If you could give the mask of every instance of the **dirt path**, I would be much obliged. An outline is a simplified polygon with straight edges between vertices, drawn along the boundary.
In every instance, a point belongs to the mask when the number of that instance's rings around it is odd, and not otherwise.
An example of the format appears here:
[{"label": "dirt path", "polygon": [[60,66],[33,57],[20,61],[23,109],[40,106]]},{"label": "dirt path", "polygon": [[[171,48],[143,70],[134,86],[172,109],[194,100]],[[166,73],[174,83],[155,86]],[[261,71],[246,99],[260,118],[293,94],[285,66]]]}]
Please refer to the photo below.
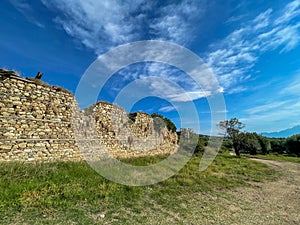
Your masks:
[{"label": "dirt path", "polygon": [[198,218],[198,223],[196,220],[193,224],[290,224],[300,224],[300,164],[258,159],[252,159],[267,164],[280,172],[281,176],[274,181],[270,181],[261,183],[255,183],[253,187],[239,188],[229,192],[227,197],[221,197],[216,199],[215,204],[207,208],[200,210],[201,217],[194,215]]},{"label": "dirt path", "polygon": [[211,195],[195,194],[192,199],[186,199],[186,204],[183,206],[188,209],[188,213],[183,217],[175,212],[164,211],[158,207],[154,217],[149,219],[146,224],[157,224],[161,225],[168,224],[197,225],[208,225],[212,224],[227,225],[254,225],[280,225],[284,224],[289,225],[300,225],[300,164],[286,162],[257,159],[252,159],[268,165],[279,171],[279,175],[273,181],[257,182],[253,183],[248,187],[243,187],[232,190]]}]

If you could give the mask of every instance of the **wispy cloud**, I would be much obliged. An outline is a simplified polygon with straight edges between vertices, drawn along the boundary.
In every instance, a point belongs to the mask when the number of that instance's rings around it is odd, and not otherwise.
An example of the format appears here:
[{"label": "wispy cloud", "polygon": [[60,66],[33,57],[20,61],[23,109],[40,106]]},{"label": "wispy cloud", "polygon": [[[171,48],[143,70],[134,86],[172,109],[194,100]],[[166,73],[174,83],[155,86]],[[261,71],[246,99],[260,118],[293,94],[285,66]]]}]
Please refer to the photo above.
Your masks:
[{"label": "wispy cloud", "polygon": [[[258,113],[244,117],[240,118],[241,121],[247,125],[246,129],[251,131],[262,132],[270,132],[282,130],[284,127],[288,128],[300,123],[299,116],[300,107],[300,103],[291,102],[289,105],[285,105],[281,106],[278,111],[276,108],[272,109],[271,108],[267,110],[267,107],[263,113]],[[286,121],[284,125],[283,126],[282,121]],[[262,108],[265,106],[261,106]],[[287,120],[288,117],[288,122]]]},{"label": "wispy cloud", "polygon": [[240,21],[249,15],[247,14],[240,14],[242,15],[234,16],[233,16],[228,19],[227,20],[225,23],[226,24],[230,24],[235,22]]},{"label": "wispy cloud", "polygon": [[[204,14],[205,8],[201,1],[181,0],[183,1],[164,1],[158,2],[142,0],[125,1],[117,0],[104,0],[100,1],[86,0],[80,0],[66,1],[56,0],[50,1],[42,0],[43,4],[47,7],[58,12],[57,17],[53,20],[59,25],[71,36],[77,39],[85,46],[93,50],[97,55],[101,55],[109,49],[128,42],[150,39],[168,41],[183,45],[187,45],[192,42],[195,36],[195,22],[201,18]],[[203,97],[211,94],[214,83],[209,80],[206,81],[208,91],[204,92],[187,76],[175,69],[158,63],[151,63],[153,64],[140,65],[135,68],[126,69],[120,72],[124,82],[145,77],[156,76],[167,79],[180,85],[187,90],[186,93],[180,92],[171,87],[162,87],[162,84],[151,85],[154,93],[163,93],[176,101],[188,101]],[[199,75],[203,71],[198,71]]]},{"label": "wispy cloud", "polygon": [[23,14],[28,21],[32,23],[41,28],[44,28],[44,25],[34,17],[34,11],[31,6],[30,4],[23,0],[10,0],[10,2],[19,12]]},{"label": "wispy cloud", "polygon": [[[114,83],[114,86],[119,86],[114,91],[113,95],[117,93],[123,89],[127,84],[136,80],[140,80],[141,84],[151,90],[152,94],[157,96],[166,97],[172,101],[177,102],[186,102],[213,95],[213,94],[222,92],[222,88],[218,86],[217,82],[211,79],[211,74],[206,74],[208,71],[203,68],[198,68],[192,73],[196,73],[201,78],[196,82],[194,79],[184,72],[176,68],[169,65],[153,62],[148,62],[144,63],[140,63],[131,65],[126,67],[118,72],[113,79],[112,83]],[[122,82],[113,82],[114,81],[119,81],[122,80]],[[141,86],[139,89],[143,89]],[[157,79],[152,79],[156,77]],[[168,81],[167,83],[164,81]]]},{"label": "wispy cloud", "polygon": [[295,79],[291,82],[284,88],[280,91],[280,94],[283,95],[292,95],[296,97],[300,97],[300,71],[298,71],[294,74],[296,74]]},{"label": "wispy cloud", "polygon": [[299,5],[300,7],[300,2],[299,0],[295,0],[286,5],[283,12],[281,16],[278,17],[275,21],[276,26],[278,24],[290,23],[288,22],[295,18],[299,16],[300,12]]},{"label": "wispy cloud", "polygon": [[[59,0],[48,1],[42,0],[43,4],[47,7],[58,12],[58,16],[55,18],[55,22],[61,25],[64,30],[71,36],[77,39],[85,46],[94,50],[96,54],[102,54],[108,49],[118,45],[134,41],[148,39],[158,39],[172,41],[181,44],[187,43],[193,33],[192,21],[201,16],[201,12],[194,1],[185,0],[178,3],[161,3],[160,7],[157,6],[158,3],[152,1],[140,0],[123,1],[119,0],[104,0],[100,1],[86,0],[63,1]],[[189,33],[189,38],[185,35]]]},{"label": "wispy cloud", "polygon": [[142,78],[143,82],[143,84],[149,88],[154,95],[155,96],[160,96],[170,100],[170,102],[187,102],[191,101],[211,95],[211,93],[208,93],[200,89],[196,90],[193,90],[193,88],[187,89],[185,89],[179,86],[176,82],[172,82],[171,80],[167,78],[163,79],[163,78],[158,79],[156,78],[152,79],[151,77],[144,77],[146,78]]},{"label": "wispy cloud", "polygon": [[[56,0],[50,1],[42,0],[42,2],[47,8],[57,11],[57,17],[53,20],[62,26],[66,33],[80,41],[85,46],[94,50],[96,54],[100,54],[111,47],[130,41],[135,40],[140,38],[140,33],[135,31],[140,30],[145,15],[142,11],[147,9],[148,5],[146,2],[144,5],[142,0],[133,0],[130,5],[127,1],[107,0],[100,1],[86,0],[64,1]],[[138,10],[141,12],[133,17],[132,14]]]},{"label": "wispy cloud", "polygon": [[281,102],[274,102],[266,104],[259,106],[254,107],[246,110],[247,113],[252,114],[263,113],[271,111],[275,111],[279,112],[277,110],[284,105],[288,104],[291,102],[289,101],[283,101]]},{"label": "wispy cloud", "polygon": [[[57,17],[53,20],[59,25],[71,36],[78,40],[85,46],[93,50],[98,55],[118,45],[138,40],[151,39],[170,41],[187,46],[195,39],[195,25],[205,13],[206,8],[205,1],[194,1],[186,0],[173,2],[169,1],[157,3],[152,1],[140,0],[125,1],[117,0],[105,0],[101,1],[85,0],[62,1],[58,0],[49,1],[41,0],[46,7],[57,12]],[[250,21],[244,21],[243,25],[230,33],[227,37],[220,41],[211,45],[211,50],[204,55],[205,60],[217,76],[223,89],[218,89],[219,93],[223,91],[230,94],[243,91],[248,89],[242,85],[253,78],[252,70],[262,53],[269,51],[278,50],[284,53],[293,49],[299,45],[300,39],[299,29],[300,22],[294,19],[299,17],[300,0],[294,0],[280,10],[275,11],[271,8],[259,14]],[[161,66],[153,64],[144,67],[142,74],[132,72],[125,74],[123,78],[150,76],[154,73],[158,76],[169,79],[186,87],[189,98],[195,99],[207,96],[209,92],[205,93],[195,86],[191,84],[189,79]],[[173,99],[186,100],[186,95],[180,95],[176,94]],[[238,18],[232,18],[228,21],[246,19],[245,14]],[[209,79],[207,83],[209,87]]]},{"label": "wispy cloud", "polygon": [[[289,83],[284,84],[285,88],[281,89],[277,94],[271,102],[268,98],[265,104],[263,104],[253,107],[244,110],[245,114],[244,118],[241,118],[242,121],[246,123],[248,128],[254,130],[261,132],[267,131],[270,132],[282,130],[285,126],[287,128],[299,125],[300,121],[299,117],[300,107],[300,103],[299,99],[300,95],[300,83],[299,70],[295,74],[294,79]],[[282,121],[286,121],[283,126]],[[264,101],[263,97],[259,100]]]},{"label": "wispy cloud", "polygon": [[251,69],[255,64],[262,53],[273,50],[278,49],[283,53],[291,50],[298,46],[300,41],[300,22],[293,19],[300,16],[300,0],[294,0],[286,5],[283,9],[278,12],[275,12],[271,9],[266,10],[247,23],[243,26],[235,30],[231,33],[223,40],[211,46],[212,51],[206,54],[205,60],[219,78],[220,84],[224,87],[226,92],[230,92],[230,89],[246,81],[251,78]]},{"label": "wispy cloud", "polygon": [[204,7],[200,8],[199,5],[204,3],[200,0],[197,5],[194,1],[183,1],[177,4],[173,3],[164,7],[160,9],[161,16],[154,19],[150,25],[151,31],[155,36],[155,37],[159,39],[168,41],[172,41],[176,43],[184,45],[190,43],[193,38],[193,33],[194,25],[192,22],[198,19],[203,15],[204,11]]},{"label": "wispy cloud", "polygon": [[177,110],[172,106],[164,106],[166,107],[161,107],[159,110],[159,111],[164,113],[173,111]]}]

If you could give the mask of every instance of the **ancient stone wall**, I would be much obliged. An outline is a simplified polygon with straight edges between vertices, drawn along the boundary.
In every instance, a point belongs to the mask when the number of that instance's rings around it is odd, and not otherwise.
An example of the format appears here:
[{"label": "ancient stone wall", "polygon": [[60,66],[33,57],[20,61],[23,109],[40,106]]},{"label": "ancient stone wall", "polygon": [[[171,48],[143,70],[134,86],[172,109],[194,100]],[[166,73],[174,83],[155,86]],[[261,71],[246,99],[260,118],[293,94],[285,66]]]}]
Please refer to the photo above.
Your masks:
[{"label": "ancient stone wall", "polygon": [[96,122],[95,126],[102,144],[104,144],[107,150],[114,157],[133,157],[162,154],[170,154],[175,150],[177,143],[177,134],[169,131],[165,126],[161,129],[156,129],[153,122],[153,118],[149,115],[141,112],[137,112],[133,122],[131,119],[129,119],[124,109],[106,102],[98,102],[95,106],[93,114]]},{"label": "ancient stone wall", "polygon": [[[79,139],[85,139],[98,140],[108,153],[115,157],[132,157],[172,153],[176,149],[177,135],[169,131],[164,127],[159,130],[154,127],[153,119],[150,115],[138,112],[133,121],[128,118],[124,109],[114,105],[104,102],[98,102],[94,107],[91,114],[87,115],[77,107],[77,103],[73,94],[59,87],[49,85],[37,79],[24,79],[17,74],[11,71],[0,70],[0,160],[13,161],[11,160],[28,161],[42,160],[46,161],[57,160],[81,160],[84,158],[78,144]],[[92,149],[94,142],[85,142],[90,144],[85,145],[86,150]],[[79,126],[75,126],[77,121]],[[83,126],[79,124],[84,123]]]},{"label": "ancient stone wall", "polygon": [[74,136],[71,128],[72,106],[75,101],[74,96],[70,93],[58,87],[48,85],[38,80],[28,80],[21,77],[16,74],[11,74],[3,72],[0,75],[0,159],[5,160],[15,160],[30,161],[39,159],[46,160],[79,160],[82,158],[75,144]]}]

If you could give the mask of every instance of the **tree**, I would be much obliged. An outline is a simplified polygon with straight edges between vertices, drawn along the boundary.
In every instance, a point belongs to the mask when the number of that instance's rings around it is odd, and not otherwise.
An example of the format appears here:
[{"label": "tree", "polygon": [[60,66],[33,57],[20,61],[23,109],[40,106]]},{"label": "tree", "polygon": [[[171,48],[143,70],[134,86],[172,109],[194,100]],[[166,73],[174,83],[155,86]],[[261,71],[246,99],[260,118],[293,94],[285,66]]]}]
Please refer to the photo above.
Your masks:
[{"label": "tree", "polygon": [[227,137],[226,136],[223,140],[221,148],[222,151],[229,151],[233,148],[233,144],[231,139]]},{"label": "tree", "polygon": [[287,138],[285,143],[287,150],[288,153],[291,154],[295,155],[300,156],[300,134],[298,134]]},{"label": "tree", "polygon": [[236,148],[238,148],[238,151],[242,151],[249,154],[254,155],[262,151],[262,147],[259,140],[259,135],[255,134],[257,133],[251,133],[247,132],[245,133],[239,133],[237,140]]},{"label": "tree", "polygon": [[195,154],[199,153],[203,153],[205,149],[206,146],[208,145],[209,137],[204,135],[198,135],[198,140],[197,145],[194,152]]},{"label": "tree", "polygon": [[281,154],[285,153],[286,151],[285,139],[283,138],[272,138],[270,142],[271,146],[271,151],[276,153]]},{"label": "tree", "polygon": [[[176,132],[177,129],[174,123],[169,119],[157,113],[154,113],[150,116],[153,118],[161,118],[164,122],[166,126],[169,131]],[[157,121],[159,121],[158,119]]]},{"label": "tree", "polygon": [[259,135],[255,133],[257,140],[258,140],[261,147],[261,153],[264,154],[268,154],[271,149],[271,143],[269,139],[261,135]]},{"label": "tree", "polygon": [[232,141],[235,152],[238,157],[240,156],[240,150],[239,146],[241,141],[240,139],[241,137],[239,136],[240,132],[245,126],[245,125],[236,118],[232,118],[229,120],[221,121],[219,124],[220,128],[224,130],[225,130],[225,136],[230,138]]}]

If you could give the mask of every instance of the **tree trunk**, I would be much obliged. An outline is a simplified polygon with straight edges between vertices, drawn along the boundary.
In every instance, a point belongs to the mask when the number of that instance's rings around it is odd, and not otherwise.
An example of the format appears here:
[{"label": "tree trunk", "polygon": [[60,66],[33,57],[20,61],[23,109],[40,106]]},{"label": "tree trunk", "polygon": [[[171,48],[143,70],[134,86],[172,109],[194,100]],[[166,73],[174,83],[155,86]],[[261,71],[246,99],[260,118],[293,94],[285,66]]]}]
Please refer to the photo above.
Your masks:
[{"label": "tree trunk", "polygon": [[239,157],[240,157],[240,152],[238,148],[234,148],[236,156]]},{"label": "tree trunk", "polygon": [[240,157],[240,150],[238,140],[234,139],[233,142],[233,146],[235,153],[237,157]]}]

